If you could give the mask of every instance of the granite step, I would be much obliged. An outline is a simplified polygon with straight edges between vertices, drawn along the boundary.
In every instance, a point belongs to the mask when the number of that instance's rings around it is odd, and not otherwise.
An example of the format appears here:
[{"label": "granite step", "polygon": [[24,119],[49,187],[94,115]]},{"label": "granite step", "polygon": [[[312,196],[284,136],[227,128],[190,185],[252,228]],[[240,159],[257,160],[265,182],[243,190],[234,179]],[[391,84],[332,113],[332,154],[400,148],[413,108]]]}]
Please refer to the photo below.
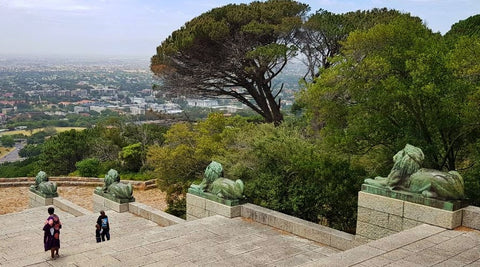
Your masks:
[{"label": "granite step", "polygon": [[60,257],[55,260],[50,260],[48,251],[44,253],[42,239],[43,235],[42,226],[47,217],[46,206],[27,210],[17,213],[0,215],[0,265],[7,266],[170,266],[296,266],[317,260],[339,252],[338,250],[246,219],[239,218],[229,219],[219,215],[162,228],[150,221],[129,213],[106,212],[110,219],[112,240],[96,244],[94,227],[98,214],[94,213],[76,217],[60,210],[55,210],[62,222]]}]

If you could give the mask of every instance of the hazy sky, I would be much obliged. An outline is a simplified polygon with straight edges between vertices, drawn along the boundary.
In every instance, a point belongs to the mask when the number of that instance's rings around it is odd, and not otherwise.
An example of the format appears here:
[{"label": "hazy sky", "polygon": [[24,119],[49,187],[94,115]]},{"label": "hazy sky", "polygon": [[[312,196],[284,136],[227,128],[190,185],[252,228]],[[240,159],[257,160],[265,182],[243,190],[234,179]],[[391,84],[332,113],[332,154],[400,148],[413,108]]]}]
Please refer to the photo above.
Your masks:
[{"label": "hazy sky", "polygon": [[[251,1],[205,0],[0,0],[0,55],[25,55],[29,54],[40,55],[114,55],[150,57],[155,53],[155,48],[172,32],[191,19],[213,8],[232,3],[247,3]],[[433,31],[444,33],[448,31],[453,23],[480,13],[480,0],[306,0],[301,2],[309,4],[313,12],[321,8],[337,13],[381,7],[393,8],[422,18]]]}]

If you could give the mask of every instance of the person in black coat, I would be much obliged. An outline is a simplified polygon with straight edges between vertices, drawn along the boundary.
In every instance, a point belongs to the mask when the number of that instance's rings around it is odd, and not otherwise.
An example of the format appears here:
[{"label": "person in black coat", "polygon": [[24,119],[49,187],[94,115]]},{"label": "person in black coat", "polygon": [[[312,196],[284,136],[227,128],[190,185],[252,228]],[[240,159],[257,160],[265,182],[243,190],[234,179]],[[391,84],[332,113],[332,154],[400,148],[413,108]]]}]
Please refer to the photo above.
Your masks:
[{"label": "person in black coat", "polygon": [[108,217],[103,210],[101,212],[100,210],[100,215],[97,220],[97,224],[101,227],[100,232],[102,241],[105,241],[105,237],[108,239],[106,240],[110,240],[110,235],[109,231],[110,229],[109,225],[109,221]]}]

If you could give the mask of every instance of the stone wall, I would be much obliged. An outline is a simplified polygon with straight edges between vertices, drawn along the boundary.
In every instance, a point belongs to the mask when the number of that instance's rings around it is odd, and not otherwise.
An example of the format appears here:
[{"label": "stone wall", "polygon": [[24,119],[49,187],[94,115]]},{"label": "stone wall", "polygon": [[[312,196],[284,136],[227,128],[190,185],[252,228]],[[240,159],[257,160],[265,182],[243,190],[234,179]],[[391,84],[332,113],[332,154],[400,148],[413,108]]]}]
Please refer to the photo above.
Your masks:
[{"label": "stone wall", "polygon": [[[82,177],[49,177],[49,181],[55,182],[59,186],[90,186],[94,187],[99,185],[100,187],[104,185],[104,178]],[[28,187],[35,184],[35,177],[21,177],[17,178],[0,178],[0,187]],[[155,178],[151,180],[143,181],[120,180],[123,183],[131,183],[134,189],[143,190],[151,189],[157,187]]]},{"label": "stone wall", "polygon": [[141,203],[133,202],[129,202],[129,212],[154,222],[161,226],[168,226],[185,222],[185,220],[160,210],[155,209],[147,205]]},{"label": "stone wall", "polygon": [[363,238],[344,232],[308,221],[292,216],[275,211],[252,204],[247,203],[242,205],[241,214],[242,217],[251,219],[254,221],[285,231],[304,238],[311,240],[342,250],[346,250],[363,244],[368,240]]},{"label": "stone wall", "polygon": [[80,216],[92,213],[92,212],[68,200],[61,197],[57,197],[53,198],[53,205],[61,209],[62,210],[67,212],[77,217]]},{"label": "stone wall", "polygon": [[93,208],[94,212],[98,212],[102,210],[112,210],[118,212],[118,213],[127,212],[129,211],[129,203],[119,203],[106,198],[97,194],[93,193]]},{"label": "stone wall", "polygon": [[450,211],[409,202],[402,200],[368,193],[360,191],[358,201],[357,229],[356,234],[369,239],[377,239],[415,227],[424,223],[448,229],[452,229],[462,225],[462,220],[463,210]]},{"label": "stone wall", "polygon": [[187,206],[186,217],[188,221],[199,219],[216,215],[220,215],[228,218],[232,218],[241,216],[241,205],[230,206],[213,201],[187,192]]},{"label": "stone wall", "polygon": [[119,213],[125,212],[129,212],[154,222],[161,226],[168,226],[185,222],[185,220],[172,215],[160,210],[158,210],[147,205],[140,203],[133,202],[121,203],[116,202],[109,199],[93,193],[93,208],[95,212],[99,212],[101,210],[111,210],[115,211]]},{"label": "stone wall", "polygon": [[469,206],[463,209],[462,226],[468,227],[476,230],[480,230],[480,208],[475,206]]},{"label": "stone wall", "polygon": [[90,211],[71,202],[61,197],[45,198],[33,192],[29,191],[29,206],[30,208],[46,206],[55,206],[62,210],[67,212],[75,216],[80,216],[91,213]]}]

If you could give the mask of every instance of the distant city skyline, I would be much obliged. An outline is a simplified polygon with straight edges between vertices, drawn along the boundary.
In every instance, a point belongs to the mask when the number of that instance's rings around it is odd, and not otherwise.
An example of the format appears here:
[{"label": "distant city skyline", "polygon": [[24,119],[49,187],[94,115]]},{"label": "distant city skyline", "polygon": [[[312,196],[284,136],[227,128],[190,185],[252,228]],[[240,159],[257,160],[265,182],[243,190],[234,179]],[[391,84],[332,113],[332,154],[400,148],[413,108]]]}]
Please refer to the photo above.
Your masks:
[{"label": "distant city skyline", "polygon": [[[252,1],[204,0],[180,0],[174,1],[156,0],[0,0],[0,55],[49,55],[108,56],[143,57],[149,59],[155,52],[155,48],[174,31],[193,18],[213,8],[232,3],[248,3]],[[480,0],[310,0],[298,2],[309,4],[312,13],[321,8],[336,13],[385,7],[418,16],[435,32],[446,33],[454,23],[480,13]]]}]

